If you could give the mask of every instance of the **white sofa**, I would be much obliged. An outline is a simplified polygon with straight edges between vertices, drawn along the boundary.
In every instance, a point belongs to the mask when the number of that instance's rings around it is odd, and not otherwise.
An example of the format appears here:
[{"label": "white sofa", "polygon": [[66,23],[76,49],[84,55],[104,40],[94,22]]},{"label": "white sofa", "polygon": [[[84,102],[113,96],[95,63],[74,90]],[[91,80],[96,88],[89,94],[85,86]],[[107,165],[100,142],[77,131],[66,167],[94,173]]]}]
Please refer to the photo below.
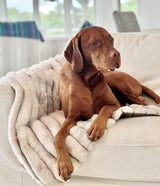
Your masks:
[{"label": "white sofa", "polygon": [[[69,186],[105,186],[118,186],[125,185],[130,186],[134,185],[143,186],[156,186],[160,185],[160,117],[156,116],[147,116],[143,117],[125,118],[119,120],[116,125],[107,130],[102,138],[94,144],[93,150],[89,153],[88,160],[82,164],[77,173],[73,177],[70,182],[63,184]],[[122,65],[120,70],[128,73],[145,85],[153,89],[156,93],[160,95],[160,32],[152,33],[136,33],[112,34],[115,39],[115,47],[121,52]],[[26,172],[22,166],[15,157],[8,140],[8,136],[7,132],[8,128],[7,122],[9,113],[14,99],[14,93],[13,89],[5,85],[0,85],[0,165],[0,186],[36,186],[37,184]]]}]

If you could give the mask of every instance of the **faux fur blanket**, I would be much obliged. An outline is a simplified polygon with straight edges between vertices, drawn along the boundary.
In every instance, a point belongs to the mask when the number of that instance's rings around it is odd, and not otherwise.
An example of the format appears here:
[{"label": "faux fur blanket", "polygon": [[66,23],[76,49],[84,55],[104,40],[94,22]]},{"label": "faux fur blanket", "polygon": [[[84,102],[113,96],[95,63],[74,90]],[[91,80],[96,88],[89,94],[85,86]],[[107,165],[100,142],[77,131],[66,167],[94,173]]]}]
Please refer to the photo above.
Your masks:
[{"label": "faux fur blanket", "polygon": [[[58,94],[58,82],[60,70],[65,62],[65,58],[62,56],[56,56],[56,57],[42,62],[27,69],[24,69],[18,72],[11,72],[5,78],[1,80],[3,84],[6,83],[10,85],[15,92],[15,97],[9,116],[9,126],[8,135],[11,146],[16,156],[21,163],[32,177],[40,184],[52,186],[63,181],[59,176],[57,170],[56,152],[53,144],[54,138],[61,126],[65,118],[62,111],[55,111],[60,109],[60,102]],[[77,170],[81,162],[85,161],[90,150],[92,149],[93,143],[89,140],[87,130],[98,115],[93,115],[93,117],[86,121],[79,121],[70,131],[70,135],[66,138],[66,142],[74,168],[74,172]],[[133,105],[122,107],[113,113],[112,118],[109,119],[107,127],[110,127],[115,124],[118,119],[123,116],[126,117],[130,116],[149,115],[160,115],[160,107],[153,105],[147,106]]]}]

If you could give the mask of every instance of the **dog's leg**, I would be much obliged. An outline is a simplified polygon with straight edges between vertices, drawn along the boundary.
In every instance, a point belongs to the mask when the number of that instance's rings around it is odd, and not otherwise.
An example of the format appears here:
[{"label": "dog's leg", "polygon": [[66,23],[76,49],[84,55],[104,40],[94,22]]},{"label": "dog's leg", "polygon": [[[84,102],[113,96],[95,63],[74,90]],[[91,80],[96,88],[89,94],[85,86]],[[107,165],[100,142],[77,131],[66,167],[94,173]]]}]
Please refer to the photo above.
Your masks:
[{"label": "dog's leg", "polygon": [[107,105],[108,106],[103,106],[99,113],[99,114],[95,120],[92,124],[88,131],[89,133],[89,139],[93,140],[91,141],[96,141],[101,137],[102,137],[105,131],[107,123],[107,120],[111,117],[112,113],[120,107],[119,105],[115,105],[111,106]]},{"label": "dog's leg", "polygon": [[132,94],[124,94],[133,104],[146,105],[145,102],[145,100],[143,96],[142,95],[136,96]]},{"label": "dog's leg", "polygon": [[64,179],[66,181],[70,178],[71,174],[73,171],[73,166],[69,155],[65,141],[66,138],[69,134],[70,128],[72,128],[75,124],[76,126],[76,122],[72,120],[68,119],[66,119],[62,126],[60,130],[57,134],[54,140],[54,144],[56,149],[57,156],[57,160],[58,164],[57,163],[59,175],[61,175],[62,179]]},{"label": "dog's leg", "polygon": [[97,113],[99,113],[97,117],[91,126],[88,131],[89,133],[89,138],[93,141],[95,141],[102,137],[106,128],[107,122],[107,120],[111,117],[113,112],[120,107],[120,105],[118,101],[112,92],[109,86],[103,81],[101,83],[96,86],[93,90],[93,99],[95,108],[94,108]]},{"label": "dog's leg", "polygon": [[151,98],[158,104],[160,103],[160,96],[155,93],[155,92],[148,88],[142,85],[142,89],[143,93],[150,97]]}]

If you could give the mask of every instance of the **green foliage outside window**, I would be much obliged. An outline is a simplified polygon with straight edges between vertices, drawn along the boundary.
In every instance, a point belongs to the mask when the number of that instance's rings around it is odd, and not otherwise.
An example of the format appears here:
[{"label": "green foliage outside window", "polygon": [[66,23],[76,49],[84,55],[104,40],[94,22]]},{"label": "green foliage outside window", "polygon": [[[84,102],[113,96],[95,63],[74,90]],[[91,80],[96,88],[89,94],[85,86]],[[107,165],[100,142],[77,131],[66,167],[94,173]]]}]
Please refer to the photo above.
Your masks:
[{"label": "green foliage outside window", "polygon": [[10,22],[15,21],[20,21],[29,20],[33,20],[33,14],[28,12],[18,12],[20,11],[15,8],[8,8],[8,21],[12,21]]},{"label": "green foliage outside window", "polygon": [[137,15],[138,12],[137,7],[138,9],[137,0],[121,0],[121,11],[132,11]]}]

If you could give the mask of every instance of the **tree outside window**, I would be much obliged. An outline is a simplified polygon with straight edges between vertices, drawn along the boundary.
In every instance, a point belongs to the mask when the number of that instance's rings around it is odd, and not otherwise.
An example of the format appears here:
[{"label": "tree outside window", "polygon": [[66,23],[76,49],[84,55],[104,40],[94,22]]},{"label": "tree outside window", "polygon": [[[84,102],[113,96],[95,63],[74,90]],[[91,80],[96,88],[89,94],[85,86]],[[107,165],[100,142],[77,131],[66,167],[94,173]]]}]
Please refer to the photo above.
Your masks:
[{"label": "tree outside window", "polygon": [[33,4],[32,0],[22,1],[24,0],[6,0],[7,10],[8,17],[8,21],[20,21],[29,20],[33,20]]},{"label": "tree outside window", "polygon": [[53,2],[41,0],[39,2],[39,9],[41,24],[42,27],[46,29],[48,34],[53,35],[65,35],[64,24],[64,5],[63,0],[58,0]]},{"label": "tree outside window", "polygon": [[133,11],[137,16],[138,10],[137,0],[120,0],[121,4],[121,11]]}]

